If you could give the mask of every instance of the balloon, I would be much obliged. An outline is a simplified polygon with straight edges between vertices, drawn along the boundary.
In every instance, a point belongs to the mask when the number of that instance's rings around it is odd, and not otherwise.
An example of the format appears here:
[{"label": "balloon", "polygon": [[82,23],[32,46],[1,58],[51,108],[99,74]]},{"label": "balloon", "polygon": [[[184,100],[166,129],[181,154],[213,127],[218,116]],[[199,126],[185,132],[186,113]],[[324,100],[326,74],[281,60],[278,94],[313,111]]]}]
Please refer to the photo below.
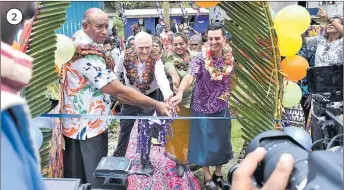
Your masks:
[{"label": "balloon", "polygon": [[281,65],[281,69],[283,73],[287,75],[288,80],[295,81],[297,81],[303,79],[307,74],[307,70],[309,66],[309,64],[307,60],[301,56],[297,55],[292,55],[294,56],[289,56],[282,60]]},{"label": "balloon", "polygon": [[284,35],[277,33],[278,41],[278,46],[280,53],[281,56],[290,56],[294,55],[301,49],[302,45],[302,37],[299,35]]},{"label": "balloon", "polygon": [[214,7],[221,1],[196,1],[195,4],[202,8],[209,8]]},{"label": "balloon", "polygon": [[69,61],[73,56],[75,51],[75,47],[73,41],[65,35],[57,34],[57,43],[56,45],[57,49],[55,52],[55,64],[59,66],[60,69],[61,67],[61,66]]},{"label": "balloon", "polygon": [[275,30],[285,36],[289,34],[295,34],[300,35],[302,34],[309,28],[311,20],[311,17],[307,9],[301,6],[297,5],[289,5],[278,12],[274,20],[274,26]]},{"label": "balloon", "polygon": [[43,142],[43,136],[42,132],[37,126],[31,125],[30,128],[31,136],[33,140],[33,143],[37,146],[35,147],[39,149],[41,146]]},{"label": "balloon", "polygon": [[302,92],[300,87],[295,83],[291,81],[288,81],[287,85],[285,86],[282,101],[282,103],[285,108],[290,108],[296,106],[300,101],[302,96]]}]

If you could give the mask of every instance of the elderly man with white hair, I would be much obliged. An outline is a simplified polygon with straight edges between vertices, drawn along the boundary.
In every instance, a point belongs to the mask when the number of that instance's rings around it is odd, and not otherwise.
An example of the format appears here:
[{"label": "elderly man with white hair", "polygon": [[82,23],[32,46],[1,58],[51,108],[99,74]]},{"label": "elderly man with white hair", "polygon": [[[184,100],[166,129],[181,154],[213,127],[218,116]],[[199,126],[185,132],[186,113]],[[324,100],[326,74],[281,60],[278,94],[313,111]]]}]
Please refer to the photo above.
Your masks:
[{"label": "elderly man with white hair", "polygon": [[[166,102],[168,100],[174,95],[170,88],[169,82],[165,73],[163,64],[159,56],[159,52],[155,52],[152,47],[152,36],[145,32],[139,32],[135,37],[135,47],[130,48],[123,52],[119,59],[119,60],[114,69],[117,76],[119,76],[123,71],[126,86],[132,87],[143,94],[157,100],[158,96],[157,90],[160,88]],[[129,141],[131,131],[134,125],[135,120],[121,119],[120,122],[120,131],[117,148],[114,153],[114,156],[125,156]],[[120,115],[132,116],[143,115],[153,115],[154,110],[145,110],[137,106],[123,104],[123,106]],[[153,174],[153,167],[150,161],[149,161],[150,141],[148,143],[148,154],[141,153],[141,157],[142,171],[146,173]]]}]

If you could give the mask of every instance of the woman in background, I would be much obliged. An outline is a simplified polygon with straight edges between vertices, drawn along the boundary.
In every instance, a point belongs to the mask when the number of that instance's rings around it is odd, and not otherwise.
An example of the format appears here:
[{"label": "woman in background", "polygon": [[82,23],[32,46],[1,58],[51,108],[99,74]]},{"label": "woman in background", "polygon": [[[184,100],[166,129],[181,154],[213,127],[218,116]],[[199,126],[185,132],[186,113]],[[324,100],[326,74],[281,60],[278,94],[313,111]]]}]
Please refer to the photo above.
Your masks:
[{"label": "woman in background", "polygon": [[[325,34],[314,37],[306,38],[303,34],[303,42],[308,48],[312,48],[316,49],[315,56],[315,61],[314,66],[317,67],[322,66],[326,66],[338,64],[343,64],[344,59],[343,50],[343,19],[340,17],[334,17],[330,18],[326,12],[323,9],[319,8],[318,16],[324,19],[328,22],[325,29]],[[316,107],[317,102],[314,100],[312,100],[311,116],[311,132],[312,140],[315,141],[324,137],[321,130],[318,126],[318,121],[321,117],[315,114],[317,108]],[[338,102],[331,106],[334,107],[342,107],[342,102]],[[314,146],[314,150],[322,149],[322,145],[318,144]],[[306,103],[311,103],[311,99],[310,97]]]}]

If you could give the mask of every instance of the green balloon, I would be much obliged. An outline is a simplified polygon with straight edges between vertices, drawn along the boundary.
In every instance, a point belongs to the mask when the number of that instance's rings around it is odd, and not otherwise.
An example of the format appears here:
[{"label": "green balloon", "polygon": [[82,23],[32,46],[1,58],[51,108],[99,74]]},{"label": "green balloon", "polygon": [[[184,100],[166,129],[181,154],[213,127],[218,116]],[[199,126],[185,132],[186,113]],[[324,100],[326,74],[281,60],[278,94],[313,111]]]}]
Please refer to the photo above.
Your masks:
[{"label": "green balloon", "polygon": [[284,87],[284,91],[282,101],[283,106],[286,108],[290,108],[296,106],[300,101],[302,96],[302,92],[300,87],[295,83],[291,81],[288,81],[287,85]]}]

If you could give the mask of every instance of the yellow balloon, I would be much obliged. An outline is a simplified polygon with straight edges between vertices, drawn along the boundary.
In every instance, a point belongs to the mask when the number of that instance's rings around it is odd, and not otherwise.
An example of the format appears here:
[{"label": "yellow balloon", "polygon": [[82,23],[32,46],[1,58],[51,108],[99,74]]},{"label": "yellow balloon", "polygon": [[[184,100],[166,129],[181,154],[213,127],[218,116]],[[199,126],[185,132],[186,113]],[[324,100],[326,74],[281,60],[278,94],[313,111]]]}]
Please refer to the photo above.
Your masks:
[{"label": "yellow balloon", "polygon": [[281,56],[290,56],[294,55],[301,49],[302,43],[302,37],[299,35],[281,35],[278,33],[277,32],[278,42],[278,46],[280,53]]},{"label": "yellow balloon", "polygon": [[58,65],[59,68],[61,68],[61,66],[69,61],[73,56],[75,52],[75,47],[73,42],[70,38],[66,36],[61,34],[57,34],[57,43],[56,45],[57,49],[55,52],[55,64]]},{"label": "yellow balloon", "polygon": [[300,87],[295,83],[291,81],[288,81],[287,85],[284,87],[284,91],[282,101],[283,107],[290,108],[296,106],[300,101],[302,97],[302,92]]},{"label": "yellow balloon", "polygon": [[296,34],[300,35],[302,34],[309,28],[311,20],[311,17],[307,9],[301,6],[297,5],[289,5],[278,12],[274,19],[274,27],[277,32],[282,34],[283,35],[292,34]]}]

